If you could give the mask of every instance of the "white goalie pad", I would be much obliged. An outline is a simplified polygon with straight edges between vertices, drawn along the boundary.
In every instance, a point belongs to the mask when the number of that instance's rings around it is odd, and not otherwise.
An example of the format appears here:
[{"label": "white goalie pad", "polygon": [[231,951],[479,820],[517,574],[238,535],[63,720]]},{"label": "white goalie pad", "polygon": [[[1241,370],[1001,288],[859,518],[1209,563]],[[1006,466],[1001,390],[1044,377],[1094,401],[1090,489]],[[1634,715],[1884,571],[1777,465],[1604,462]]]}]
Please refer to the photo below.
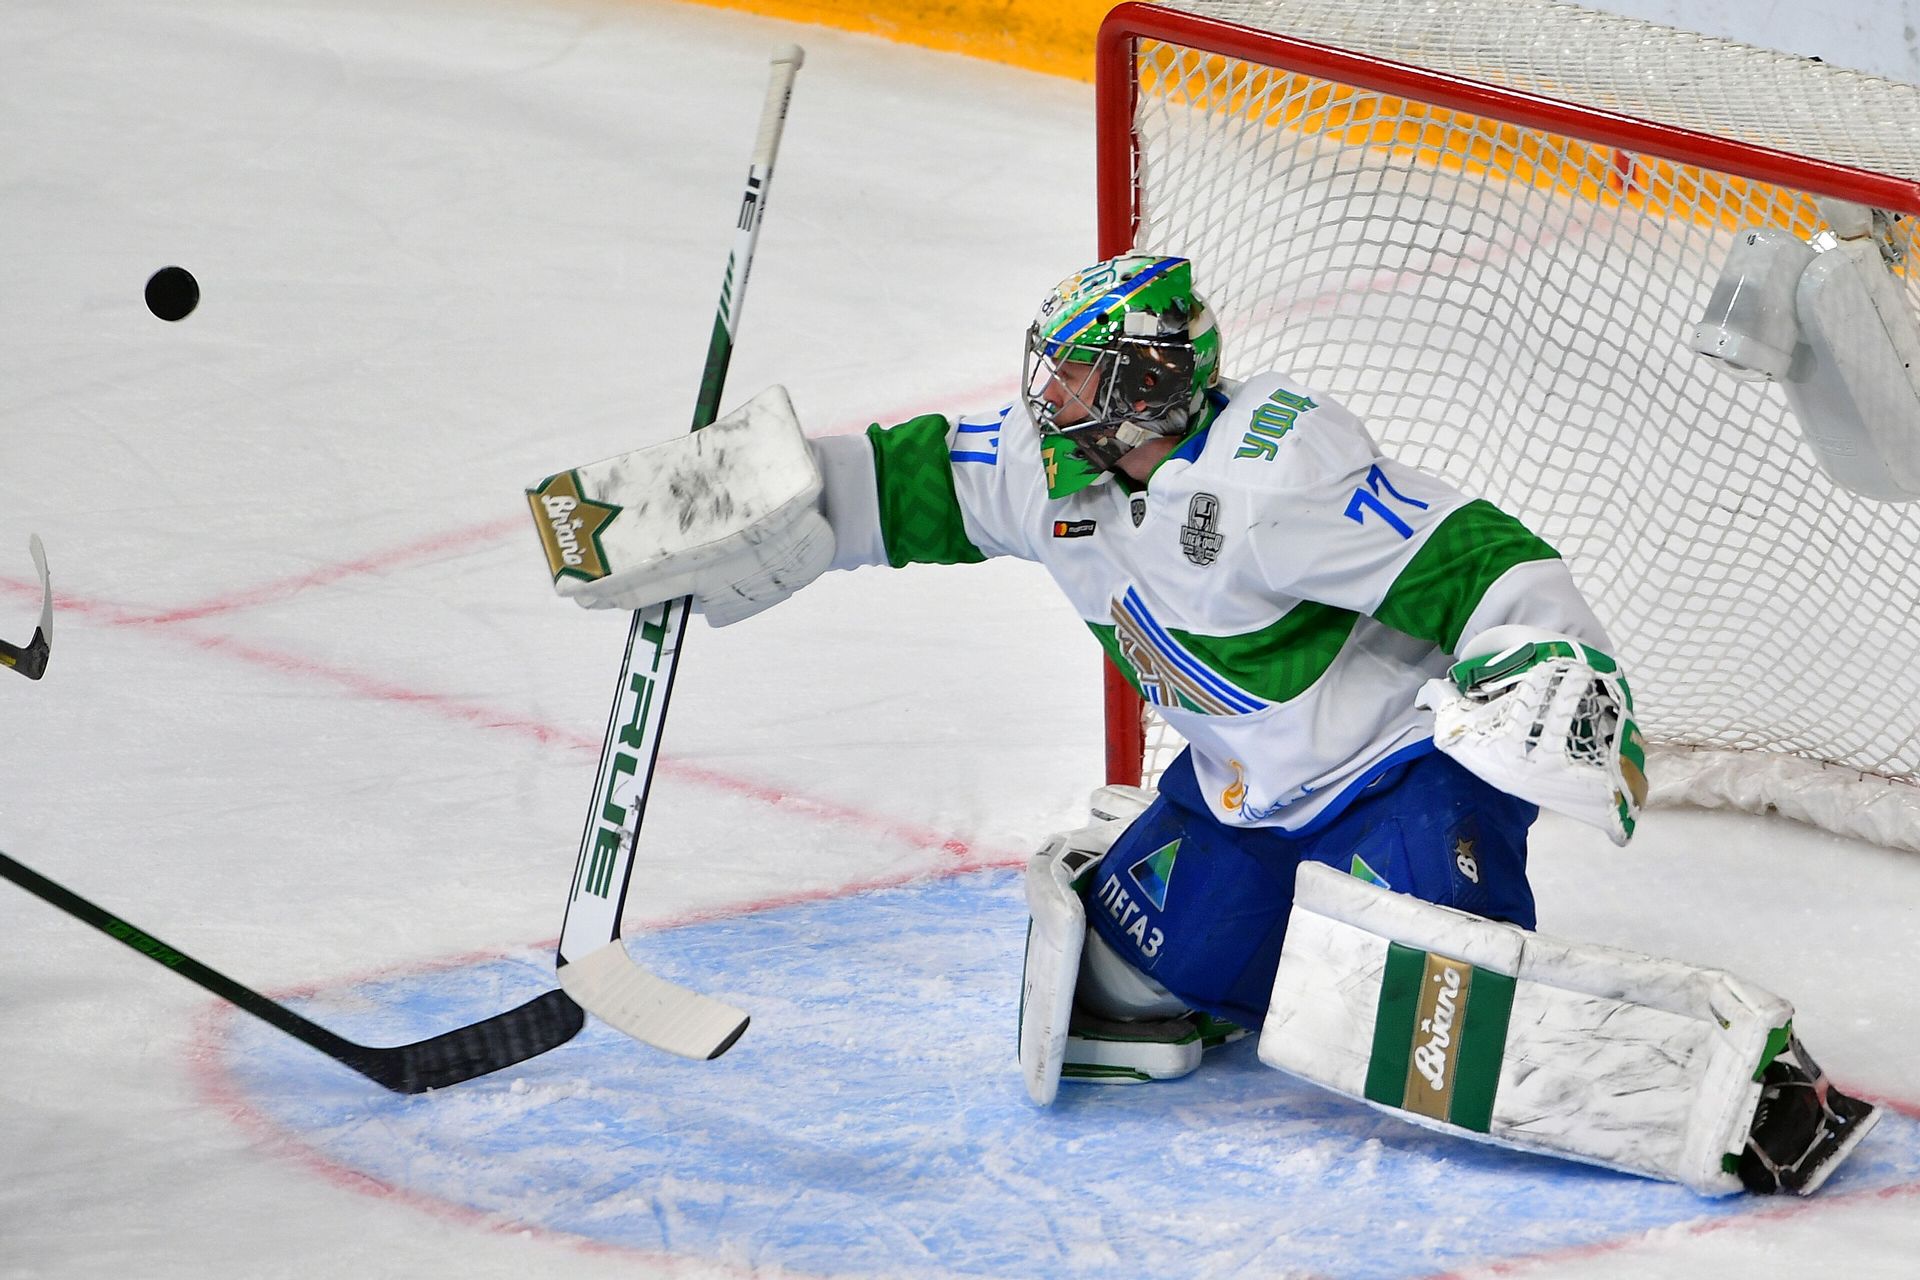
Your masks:
[{"label": "white goalie pad", "polygon": [[1049,1106],[1056,1096],[1069,1038],[1074,993],[1086,935],[1084,904],[1075,880],[1090,874],[1102,854],[1098,851],[1065,848],[1065,837],[1057,836],[1029,860],[1024,886],[1030,915],[1019,1018],[1018,1055],[1027,1092],[1035,1104]]},{"label": "white goalie pad", "polygon": [[1684,1184],[1705,1195],[1740,1191],[1732,1159],[1743,1149],[1762,1091],[1755,1076],[1786,1041],[1792,1009],[1785,1001],[1725,973],[1602,946],[1564,942],[1383,890],[1323,866],[1303,863],[1273,995],[1258,1047],[1261,1061],[1424,1126],[1476,1140],[1554,1155]]},{"label": "white goalie pad", "polygon": [[[1205,1045],[1224,1039],[1217,1028],[1189,1018],[1187,1009],[1150,978],[1140,973],[1087,929],[1083,894],[1101,858],[1150,798],[1135,788],[1106,788],[1094,793],[1095,812],[1105,819],[1078,830],[1053,836],[1029,861],[1024,885],[1030,914],[1021,996],[1018,1055],[1029,1098],[1042,1107],[1052,1104],[1063,1077],[1106,1083],[1134,1083],[1179,1077],[1197,1068]],[[1091,1009],[1075,997],[1094,996]]]},{"label": "white goalie pad", "polygon": [[527,492],[558,593],[590,608],[638,609],[689,595],[716,627],[740,620],[784,599],[826,570],[834,556],[834,533],[819,508],[822,475],[784,388],[775,385],[702,430],[550,477]]},{"label": "white goalie pad", "polygon": [[1691,332],[1689,346],[1741,377],[1777,380],[1819,467],[1839,486],[1871,499],[1906,502],[1920,499],[1920,330],[1902,282],[1894,214],[1830,198],[1815,199],[1833,234],[1819,250],[1783,227],[1750,227],[1736,236],[1702,318]]}]

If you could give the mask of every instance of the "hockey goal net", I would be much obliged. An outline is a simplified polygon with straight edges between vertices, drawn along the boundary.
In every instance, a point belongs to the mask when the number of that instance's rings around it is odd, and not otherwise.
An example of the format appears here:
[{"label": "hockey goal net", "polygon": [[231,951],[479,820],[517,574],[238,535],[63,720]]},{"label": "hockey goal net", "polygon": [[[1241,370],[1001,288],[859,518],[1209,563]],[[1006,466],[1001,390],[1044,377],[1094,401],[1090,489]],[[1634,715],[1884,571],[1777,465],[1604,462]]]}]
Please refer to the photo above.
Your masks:
[{"label": "hockey goal net", "polygon": [[[1137,249],[1187,255],[1223,329],[1229,377],[1278,367],[1356,408],[1385,449],[1521,516],[1560,550],[1621,648],[1649,740],[1655,799],[1776,810],[1884,844],[1920,847],[1920,504],[1874,502],[1838,488],[1817,468],[1777,387],[1738,380],[1686,346],[1738,231],[1780,226],[1811,242],[1830,233],[1816,196],[1903,214],[1884,241],[1909,302],[1920,304],[1913,243],[1920,209],[1920,88],[1542,0],[1202,0],[1193,4],[1120,4],[1100,30],[1097,79],[1101,256]],[[1108,668],[1108,780],[1150,779],[1178,747]]]}]

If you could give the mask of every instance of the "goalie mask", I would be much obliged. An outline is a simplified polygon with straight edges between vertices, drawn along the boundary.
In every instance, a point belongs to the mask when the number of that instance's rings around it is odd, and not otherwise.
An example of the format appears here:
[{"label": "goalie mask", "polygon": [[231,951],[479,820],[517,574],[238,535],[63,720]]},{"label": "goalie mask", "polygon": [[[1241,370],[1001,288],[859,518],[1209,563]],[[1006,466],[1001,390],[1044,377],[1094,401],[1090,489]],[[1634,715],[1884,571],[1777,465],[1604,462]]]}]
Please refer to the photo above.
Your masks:
[{"label": "goalie mask", "polygon": [[1048,295],[1027,335],[1023,386],[1027,407],[1041,435],[1051,498],[1064,497],[1100,481],[1133,449],[1160,436],[1180,436],[1201,420],[1206,394],[1218,379],[1220,339],[1209,309],[1193,291],[1190,261],[1175,257],[1128,255],[1105,261],[1067,278]]}]

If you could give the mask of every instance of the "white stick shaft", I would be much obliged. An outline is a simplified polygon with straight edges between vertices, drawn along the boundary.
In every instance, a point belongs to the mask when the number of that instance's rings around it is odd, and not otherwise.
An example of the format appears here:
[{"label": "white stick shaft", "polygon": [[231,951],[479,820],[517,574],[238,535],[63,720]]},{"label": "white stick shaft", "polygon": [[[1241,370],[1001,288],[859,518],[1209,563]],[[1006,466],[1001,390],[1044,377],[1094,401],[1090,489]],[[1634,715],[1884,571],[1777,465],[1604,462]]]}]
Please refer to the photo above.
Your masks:
[{"label": "white stick shaft", "polygon": [[619,938],[621,912],[629,881],[640,817],[646,803],[664,721],[665,691],[672,676],[688,603],[684,598],[637,613],[629,635],[620,684],[606,730],[592,801],[577,861],[558,951],[558,963],[563,966]]},{"label": "white stick shaft", "polygon": [[737,317],[742,308],[769,187],[797,73],[805,58],[798,45],[790,45],[775,55],[739,215],[720,304],[721,318],[729,337],[736,331]]},{"label": "white stick shaft", "polygon": [[[635,613],[602,748],[588,817],[582,838],[557,957],[561,969],[617,940],[634,858],[691,603],[687,597]],[[775,56],[720,301],[692,429],[704,428],[716,414],[772,171],[796,73],[805,56],[797,46],[788,46]],[[635,1038],[648,1039],[624,1018],[610,1020]],[[597,1015],[602,1011],[576,993],[574,998]],[[636,672],[636,649],[644,664]],[[588,996],[597,988],[581,983]]]}]

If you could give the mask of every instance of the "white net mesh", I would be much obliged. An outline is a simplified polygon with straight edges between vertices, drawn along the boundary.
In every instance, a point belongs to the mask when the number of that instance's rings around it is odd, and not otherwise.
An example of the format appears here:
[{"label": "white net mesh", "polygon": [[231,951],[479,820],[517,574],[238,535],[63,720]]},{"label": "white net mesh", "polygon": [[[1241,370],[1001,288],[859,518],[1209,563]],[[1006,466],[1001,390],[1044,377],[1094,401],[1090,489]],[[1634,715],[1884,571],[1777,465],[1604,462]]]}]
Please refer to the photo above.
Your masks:
[{"label": "white net mesh", "polygon": [[[1229,376],[1280,367],[1363,414],[1384,448],[1518,514],[1559,548],[1619,644],[1649,738],[1666,746],[1789,754],[1910,783],[1920,779],[1919,505],[1876,503],[1838,488],[1819,472],[1777,387],[1739,382],[1685,347],[1737,230],[1771,224],[1811,239],[1826,223],[1803,192],[1541,131],[1150,40],[1141,44],[1136,109],[1139,247],[1193,257],[1197,281],[1222,322]],[[1920,89],[1565,6],[1517,0],[1210,1],[1171,6],[1494,84],[1911,179],[1920,176]],[[1917,218],[1896,223],[1897,246],[1911,254]],[[1902,267],[1908,299],[1920,306],[1920,282]]]},{"label": "white net mesh", "polygon": [[1789,153],[1908,178],[1920,178],[1920,88],[1826,65],[1818,61],[1545,0],[1172,0],[1172,8],[1548,98],[1766,146]]}]

